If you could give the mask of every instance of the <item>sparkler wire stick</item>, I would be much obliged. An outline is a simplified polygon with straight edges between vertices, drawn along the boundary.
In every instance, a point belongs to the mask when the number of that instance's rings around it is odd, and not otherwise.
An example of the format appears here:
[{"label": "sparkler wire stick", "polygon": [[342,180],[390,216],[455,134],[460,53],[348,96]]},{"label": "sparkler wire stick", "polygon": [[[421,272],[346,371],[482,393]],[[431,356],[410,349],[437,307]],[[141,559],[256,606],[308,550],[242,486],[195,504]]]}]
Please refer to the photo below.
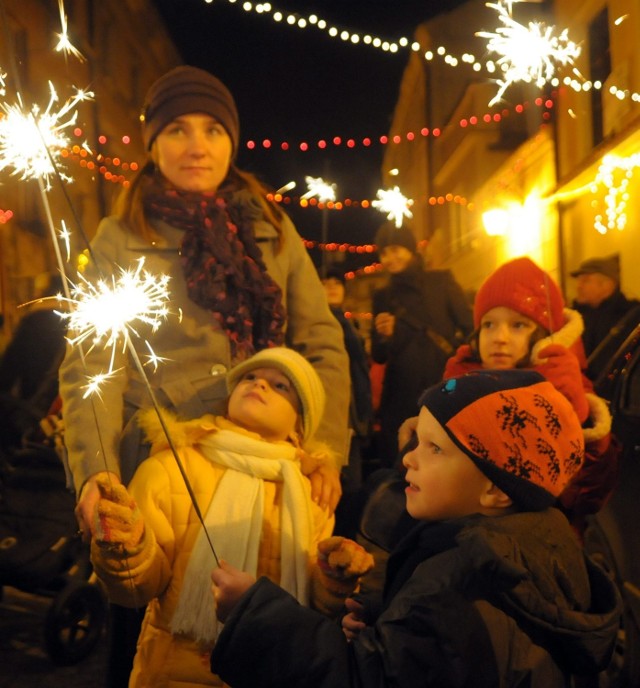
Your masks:
[{"label": "sparkler wire stick", "polygon": [[154,392],[143,369],[142,364],[130,338],[127,337],[127,346],[137,368],[141,375],[155,411],[157,415],[168,442],[169,446],[185,484],[197,517],[201,523],[209,545],[215,559],[217,567],[219,565],[219,560],[207,528],[206,528],[203,516],[198,504],[196,497],[176,448],[171,437],[162,414]]}]

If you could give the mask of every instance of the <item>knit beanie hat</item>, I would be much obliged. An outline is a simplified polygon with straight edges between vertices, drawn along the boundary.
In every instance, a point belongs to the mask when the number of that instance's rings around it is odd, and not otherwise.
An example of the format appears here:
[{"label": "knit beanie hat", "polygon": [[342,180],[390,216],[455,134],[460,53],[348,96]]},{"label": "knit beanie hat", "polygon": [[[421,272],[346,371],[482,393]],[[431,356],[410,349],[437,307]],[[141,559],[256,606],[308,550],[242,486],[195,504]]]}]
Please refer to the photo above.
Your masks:
[{"label": "knit beanie hat", "polygon": [[166,73],[152,84],[146,95],[141,117],[144,146],[149,151],[154,140],[166,125],[178,116],[193,113],[204,113],[213,117],[224,127],[231,139],[234,151],[237,151],[239,139],[239,117],[233,97],[225,85],[217,78],[208,72],[191,66],[179,66]]},{"label": "knit beanie hat", "polygon": [[410,252],[415,254],[417,251],[417,242],[413,233],[408,227],[404,226],[397,228],[393,222],[387,222],[379,228],[375,236],[374,242],[377,247],[378,253],[381,253],[383,249],[391,245],[402,246],[409,250]]},{"label": "knit beanie hat", "polygon": [[318,427],[324,410],[325,402],[325,393],[321,380],[312,365],[302,356],[292,349],[284,347],[273,347],[261,350],[250,358],[242,362],[230,370],[227,376],[227,388],[230,395],[244,374],[258,368],[276,368],[286,376],[293,385],[301,401],[303,428],[303,443],[312,438]]},{"label": "knit beanie hat", "polygon": [[527,257],[522,257],[503,264],[486,279],[478,291],[474,303],[474,326],[478,327],[483,316],[491,309],[497,307],[508,307],[531,319],[550,333],[557,331],[564,323],[564,300],[558,285],[550,276]]},{"label": "knit beanie hat", "polygon": [[550,507],[582,465],[584,454],[584,444],[582,428],[572,405],[551,383],[533,370],[477,370],[431,387],[422,396],[419,403],[430,411],[452,440],[497,487],[510,497],[516,506],[523,510],[536,511]]}]

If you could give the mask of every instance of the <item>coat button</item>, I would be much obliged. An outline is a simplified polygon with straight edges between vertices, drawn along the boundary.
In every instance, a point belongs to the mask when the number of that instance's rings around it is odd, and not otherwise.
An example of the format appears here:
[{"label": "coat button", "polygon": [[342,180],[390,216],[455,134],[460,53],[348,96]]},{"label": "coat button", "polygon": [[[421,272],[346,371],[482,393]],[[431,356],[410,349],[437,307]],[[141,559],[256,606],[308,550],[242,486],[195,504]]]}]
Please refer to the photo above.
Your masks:
[{"label": "coat button", "polygon": [[210,370],[210,375],[216,377],[216,376],[225,375],[227,371],[226,367],[222,364],[218,363],[213,365]]}]

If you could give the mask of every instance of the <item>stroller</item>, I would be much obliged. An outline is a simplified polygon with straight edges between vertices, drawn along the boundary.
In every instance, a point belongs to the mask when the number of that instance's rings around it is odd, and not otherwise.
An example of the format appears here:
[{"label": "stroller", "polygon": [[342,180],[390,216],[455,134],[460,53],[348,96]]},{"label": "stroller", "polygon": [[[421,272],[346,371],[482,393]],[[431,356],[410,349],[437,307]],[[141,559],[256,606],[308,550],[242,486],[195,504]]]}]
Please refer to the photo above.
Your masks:
[{"label": "stroller", "polygon": [[0,397],[0,406],[5,420],[0,447],[0,586],[10,586],[27,593],[44,596],[52,599],[44,621],[44,645],[53,663],[60,666],[77,663],[88,655],[101,637],[107,614],[106,599],[100,587],[93,582],[88,546],[82,542],[74,515],[75,497],[69,490],[62,461],[51,439],[40,435],[38,414],[30,412],[28,406],[8,394]]}]

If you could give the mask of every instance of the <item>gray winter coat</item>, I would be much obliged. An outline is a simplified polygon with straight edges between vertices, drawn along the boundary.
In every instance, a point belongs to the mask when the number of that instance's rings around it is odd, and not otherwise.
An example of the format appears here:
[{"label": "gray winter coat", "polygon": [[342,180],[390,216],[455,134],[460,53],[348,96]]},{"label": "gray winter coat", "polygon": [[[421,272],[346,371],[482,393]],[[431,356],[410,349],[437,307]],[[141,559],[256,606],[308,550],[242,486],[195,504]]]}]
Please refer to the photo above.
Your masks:
[{"label": "gray winter coat", "polygon": [[[155,369],[149,364],[143,369],[160,405],[172,409],[184,419],[223,412],[226,395],[225,374],[233,363],[227,338],[217,325],[213,316],[190,300],[187,294],[179,253],[183,232],[162,222],[152,223],[161,238],[152,245],[126,228],[113,216],[101,222],[91,246],[96,263],[89,266],[85,276],[91,280],[136,267],[138,259],[145,257],[144,269],[153,274],[169,274],[170,315],[154,334],[144,324],[137,328],[142,339],[133,339],[142,363],[148,362],[145,338],[164,361]],[[98,347],[86,354],[82,362],[79,347],[69,348],[60,370],[60,383],[69,465],[77,491],[87,478],[99,471],[111,470],[128,483],[138,464],[148,453],[136,421],[138,411],[152,404],[144,379],[128,353],[118,348],[113,366],[118,372],[102,386],[100,393],[83,400],[87,376],[108,371],[111,351]],[[287,313],[286,345],[295,348],[312,363],[321,377],[327,393],[328,403],[316,438],[325,443],[341,457],[347,457],[348,446],[349,366],[340,326],[330,312],[322,284],[302,242],[291,221],[285,217],[283,224],[283,245],[279,252],[277,230],[263,219],[254,223],[254,232],[269,274],[281,288]]]}]

